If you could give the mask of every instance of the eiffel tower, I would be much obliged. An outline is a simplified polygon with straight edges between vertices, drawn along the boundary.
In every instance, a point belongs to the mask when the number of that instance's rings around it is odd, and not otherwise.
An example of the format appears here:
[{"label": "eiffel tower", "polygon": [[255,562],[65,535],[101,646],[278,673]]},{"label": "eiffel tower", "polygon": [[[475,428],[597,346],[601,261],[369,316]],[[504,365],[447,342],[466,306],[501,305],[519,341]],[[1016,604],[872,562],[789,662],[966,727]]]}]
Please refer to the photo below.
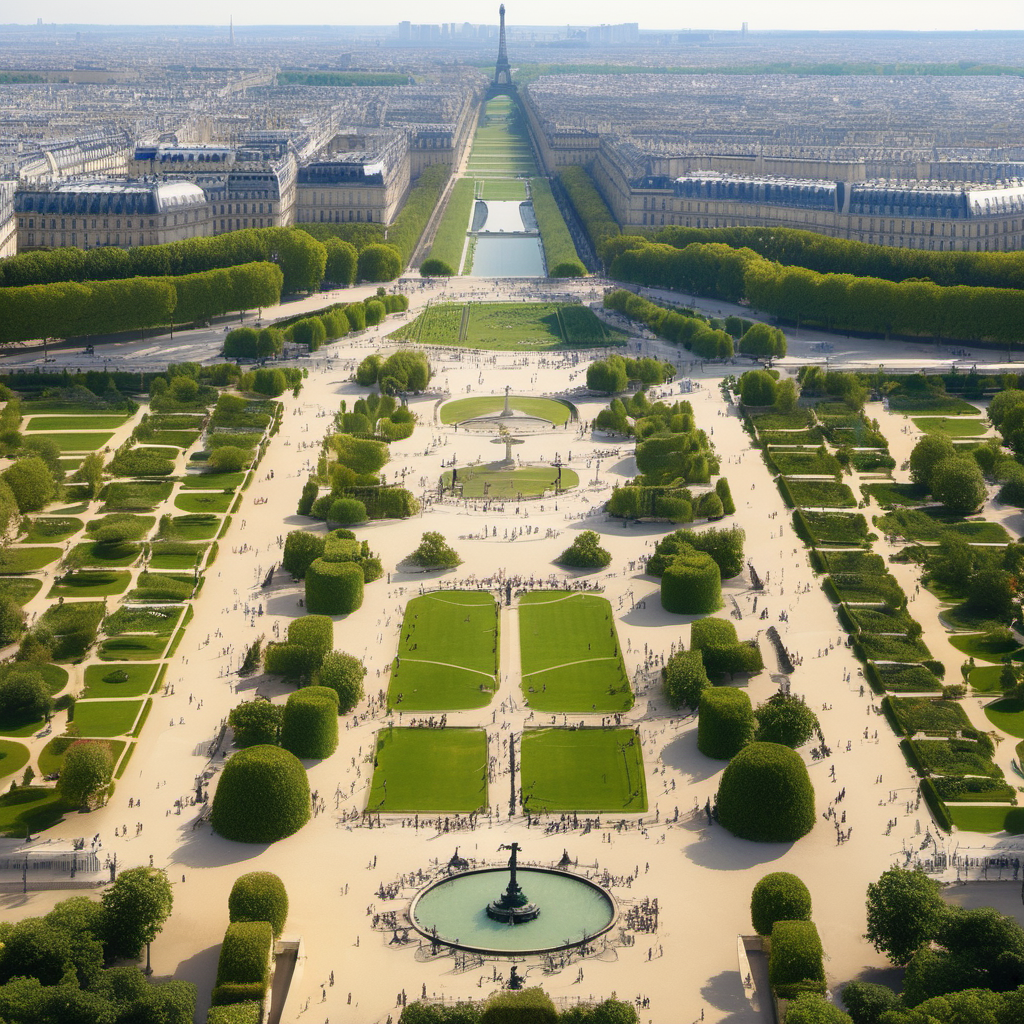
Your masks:
[{"label": "eiffel tower", "polygon": [[506,89],[512,87],[511,71],[507,55],[505,29],[505,8],[503,3],[499,9],[500,25],[499,48],[493,82],[493,87]]}]

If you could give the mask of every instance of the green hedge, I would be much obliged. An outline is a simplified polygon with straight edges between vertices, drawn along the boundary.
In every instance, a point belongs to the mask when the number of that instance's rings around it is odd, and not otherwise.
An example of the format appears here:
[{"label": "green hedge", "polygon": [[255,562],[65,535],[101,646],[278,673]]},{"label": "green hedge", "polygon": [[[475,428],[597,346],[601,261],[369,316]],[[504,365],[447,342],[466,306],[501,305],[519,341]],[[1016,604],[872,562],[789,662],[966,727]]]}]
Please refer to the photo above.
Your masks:
[{"label": "green hedge", "polygon": [[315,672],[320,666],[325,656],[332,650],[334,643],[334,630],[333,623],[327,615],[307,614],[289,623],[287,634],[288,643],[299,645],[307,651],[308,674]]},{"label": "green hedge", "polygon": [[211,1001],[216,1005],[228,1004],[254,998],[262,1001],[269,985],[270,961],[273,943],[273,931],[269,922],[261,921],[231,922],[226,931],[220,953],[215,986]]},{"label": "green hedge", "polygon": [[305,600],[307,609],[311,612],[326,615],[343,615],[351,613],[360,607],[363,601],[364,579],[363,571],[357,564],[350,562],[328,562],[321,557],[312,563],[307,571],[305,582]]},{"label": "green hedge", "polygon": [[744,672],[749,673],[758,672],[764,667],[758,646],[738,641],[735,626],[728,620],[712,617],[696,620],[691,626],[691,648],[700,652],[707,670],[712,674]]},{"label": "green hedge", "polygon": [[753,739],[755,725],[751,701],[744,691],[727,687],[712,687],[704,690],[700,697],[697,742],[698,749],[707,757],[724,760],[731,758]]},{"label": "green hedge", "polygon": [[225,1005],[213,1006],[209,1009],[206,1019],[206,1024],[261,1024],[262,1016],[262,1004],[258,1001],[253,1000]]},{"label": "green hedge", "polygon": [[812,905],[810,893],[805,884],[796,875],[786,872],[771,872],[760,879],[754,886],[751,896],[751,917],[753,927],[760,936],[771,936],[774,925],[779,921],[810,920]]},{"label": "green hedge", "polygon": [[311,686],[296,691],[289,696],[285,705],[280,738],[281,745],[297,757],[307,759],[322,759],[330,756],[337,747],[339,702],[337,692],[329,687]]},{"label": "green hedge", "polygon": [[288,751],[269,745],[257,745],[242,750],[232,756],[223,769],[212,804],[211,823],[215,831],[225,838],[240,842],[257,843],[270,843],[294,834],[308,821],[310,814],[310,792],[305,770],[297,758]]},{"label": "green hedge", "polygon": [[661,602],[664,609],[676,614],[709,614],[722,606],[721,589],[721,575],[717,564],[708,554],[694,550],[691,555],[680,551],[664,569],[661,585]]},{"label": "green hedge", "polygon": [[736,836],[759,842],[793,842],[810,832],[815,822],[814,792],[803,758],[789,747],[774,743],[754,742],[744,747],[728,764],[721,778],[718,794],[719,822]]},{"label": "green hedge", "polygon": [[280,877],[270,872],[256,871],[239,876],[233,884],[228,900],[229,918],[231,922],[265,921],[271,924],[274,937],[280,937],[287,919],[289,904],[286,888]]},{"label": "green hedge", "polygon": [[952,830],[953,821],[945,804],[939,795],[932,780],[924,777],[920,782],[920,790],[938,827],[948,833]]},{"label": "green hedge", "polygon": [[824,952],[815,924],[808,920],[776,921],[771,933],[771,950],[769,956],[769,981],[774,993],[781,998],[791,999],[803,992],[816,992],[824,994],[826,987],[824,967]]},{"label": "green hedge", "polygon": [[559,170],[558,178],[585,230],[595,251],[598,252],[605,241],[620,234],[619,226],[588,172],[583,167],[571,166]]},{"label": "green hedge", "polygon": [[450,174],[449,168],[442,164],[435,164],[423,170],[415,184],[409,192],[401,210],[387,231],[387,244],[395,248],[401,256],[403,264],[408,263],[441,196]]}]

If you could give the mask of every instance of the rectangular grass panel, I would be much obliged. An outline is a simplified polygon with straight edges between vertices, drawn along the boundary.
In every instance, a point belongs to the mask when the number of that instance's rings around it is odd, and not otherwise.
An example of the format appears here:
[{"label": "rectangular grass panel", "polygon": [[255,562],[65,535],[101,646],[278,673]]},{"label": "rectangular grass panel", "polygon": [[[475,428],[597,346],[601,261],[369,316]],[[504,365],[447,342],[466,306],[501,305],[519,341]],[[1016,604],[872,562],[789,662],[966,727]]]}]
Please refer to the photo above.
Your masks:
[{"label": "rectangular grass panel", "polygon": [[89,453],[103,448],[113,438],[113,432],[88,432],[50,433],[38,436],[45,436],[56,443],[62,452],[82,452]]},{"label": "rectangular grass panel", "polygon": [[152,690],[160,666],[156,664],[107,664],[87,666],[84,674],[85,686],[83,698],[123,698],[143,696]]},{"label": "rectangular grass panel", "polygon": [[1006,832],[1012,835],[1024,834],[1024,808],[1017,807],[969,806],[959,806],[954,803],[947,806],[947,810],[954,824],[962,831],[988,833]]},{"label": "rectangular grass panel", "polygon": [[545,712],[615,712],[627,710],[633,705],[633,696],[623,664],[610,603],[604,597],[576,592],[552,591],[526,594],[520,600],[518,611],[519,617],[523,695],[531,707]]},{"label": "rectangular grass panel", "polygon": [[595,729],[530,729],[523,732],[521,750],[521,773],[524,810],[534,813],[571,811],[582,812],[637,813],[647,810],[647,795],[640,737],[634,729]]},{"label": "rectangular grass panel", "polygon": [[31,786],[17,789],[0,796],[0,836],[22,839],[28,834],[40,832],[58,823],[68,809],[52,787]]},{"label": "rectangular grass panel", "polygon": [[786,478],[786,483],[795,503],[800,507],[813,508],[856,508],[857,502],[848,484],[831,481],[806,480]]},{"label": "rectangular grass panel", "polygon": [[375,767],[366,810],[370,813],[382,812],[425,813],[467,813],[487,807],[487,754],[486,733],[481,729],[386,728],[378,732],[374,759]]},{"label": "rectangular grass panel", "polygon": [[77,570],[64,575],[55,582],[48,594],[48,598],[71,597],[103,597],[121,594],[128,588],[131,582],[131,573],[127,571],[103,570]]},{"label": "rectangular grass panel", "polygon": [[175,538],[184,541],[213,539],[222,525],[219,517],[215,515],[193,514],[173,517],[171,521]]},{"label": "rectangular grass panel", "polygon": [[27,573],[40,569],[56,560],[62,553],[62,549],[58,547],[22,547],[14,545],[0,551],[0,573],[9,574]]},{"label": "rectangular grass panel", "polygon": [[926,417],[924,418],[915,418],[911,421],[923,432],[943,434],[950,437],[972,437],[989,433],[991,426],[987,419],[959,417]]},{"label": "rectangular grass panel", "polygon": [[74,723],[83,737],[109,737],[125,735],[132,729],[143,704],[143,700],[94,700],[77,702],[75,708]]},{"label": "rectangular grass panel", "polygon": [[42,580],[31,577],[2,577],[0,581],[0,595],[10,596],[19,606],[24,606],[38,593],[42,586]]},{"label": "rectangular grass panel", "polygon": [[54,416],[32,416],[25,427],[26,431],[68,431],[117,429],[127,420],[127,415],[64,416],[56,415]]},{"label": "rectangular grass panel", "polygon": [[99,658],[104,661],[130,660],[135,661],[148,661],[161,658],[168,643],[168,636],[124,634],[119,636],[108,638],[101,643],[97,652]]},{"label": "rectangular grass panel", "polygon": [[403,621],[398,654],[389,687],[389,706],[404,711],[457,710],[482,707],[489,703],[497,684],[498,660],[498,605],[492,593],[477,591],[435,591],[413,599],[408,603]]},{"label": "rectangular grass panel", "polygon": [[32,544],[43,544],[60,542],[80,531],[84,525],[82,519],[74,517],[40,516],[32,519],[25,537],[21,538],[23,543]]},{"label": "rectangular grass panel", "polygon": [[169,497],[173,489],[172,481],[163,480],[150,482],[113,482],[107,486],[105,502],[102,512],[125,512],[148,511]]},{"label": "rectangular grass panel", "polygon": [[233,493],[224,493],[219,491],[211,492],[196,491],[198,492],[180,493],[174,498],[174,506],[182,511],[190,513],[222,513],[227,512],[233,499]]}]

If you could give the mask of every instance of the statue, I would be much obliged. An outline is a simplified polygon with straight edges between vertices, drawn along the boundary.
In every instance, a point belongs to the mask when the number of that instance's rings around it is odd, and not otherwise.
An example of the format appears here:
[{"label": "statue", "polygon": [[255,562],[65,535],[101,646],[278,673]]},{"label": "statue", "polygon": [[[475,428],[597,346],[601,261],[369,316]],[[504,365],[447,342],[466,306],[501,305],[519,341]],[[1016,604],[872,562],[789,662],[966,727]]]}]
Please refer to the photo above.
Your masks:
[{"label": "statue", "polygon": [[540,914],[540,908],[535,904],[531,903],[517,881],[517,856],[520,849],[518,842],[500,845],[498,850],[507,849],[512,853],[509,860],[510,880],[504,893],[497,899],[488,904],[486,911],[489,917],[512,924],[516,924],[532,920]]}]

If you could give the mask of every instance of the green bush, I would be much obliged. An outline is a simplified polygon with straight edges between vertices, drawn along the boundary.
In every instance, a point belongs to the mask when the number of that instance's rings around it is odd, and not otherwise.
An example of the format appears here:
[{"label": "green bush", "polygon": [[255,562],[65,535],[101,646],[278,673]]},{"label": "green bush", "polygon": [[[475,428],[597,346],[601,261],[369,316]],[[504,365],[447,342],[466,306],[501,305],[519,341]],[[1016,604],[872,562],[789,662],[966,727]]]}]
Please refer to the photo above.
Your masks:
[{"label": "green bush", "polygon": [[558,1013],[551,999],[540,987],[515,991],[499,991],[488,998],[480,1017],[480,1024],[521,1024],[525,1022],[532,1024],[557,1024]]},{"label": "green bush", "polygon": [[315,677],[315,681],[318,686],[331,688],[338,696],[338,714],[348,714],[364,696],[363,681],[367,671],[365,665],[352,655],[341,652],[332,652],[325,656]]},{"label": "green bush", "polygon": [[241,1002],[210,1007],[206,1019],[206,1024],[261,1024],[262,1016],[262,1003],[254,999]]},{"label": "green bush", "polygon": [[724,515],[733,515],[736,511],[735,505],[731,494],[729,484],[726,478],[721,477],[716,481],[715,490],[722,503]]},{"label": "green bush", "polygon": [[288,532],[283,550],[282,567],[297,579],[304,579],[309,566],[318,558],[322,557],[325,545],[325,536],[302,530],[296,530]]},{"label": "green bush", "polygon": [[271,925],[266,921],[239,921],[230,923],[226,931],[220,953],[215,987],[213,991],[212,1002],[216,1005],[241,1001],[235,997],[238,992],[251,986],[261,1001],[269,985],[270,960],[274,937]]},{"label": "green bush", "polygon": [[664,569],[661,586],[661,601],[663,608],[672,613],[688,615],[707,614],[721,608],[721,576],[718,566],[709,555],[692,549],[688,552],[681,550]]},{"label": "green bush", "polygon": [[211,823],[217,834],[234,841],[252,843],[270,843],[294,834],[308,821],[310,814],[310,792],[305,770],[295,755],[278,747],[258,744],[234,754],[224,767],[212,804]]},{"label": "green bush", "polygon": [[779,921],[810,920],[812,907],[810,894],[805,884],[796,875],[786,872],[772,872],[762,877],[753,888],[751,896],[751,920],[757,935],[770,936],[775,923]]},{"label": "green bush", "polygon": [[234,882],[228,900],[229,920],[233,922],[265,921],[271,924],[274,937],[280,937],[287,919],[289,904],[286,888],[279,876],[270,872],[256,871],[239,876]]},{"label": "green bush", "polygon": [[664,537],[657,545],[646,566],[647,573],[654,576],[661,576],[673,557],[688,545],[696,550],[705,552],[717,563],[722,580],[731,578],[742,572],[744,565],[744,550],[745,532],[740,528],[721,529],[712,527],[699,532],[691,530],[678,530]]},{"label": "green bush", "polygon": [[669,659],[663,671],[665,693],[669,703],[677,709],[684,704],[695,710],[699,707],[702,695],[711,684],[708,678],[702,657],[699,651],[679,651]]},{"label": "green bush", "polygon": [[816,992],[801,992],[789,1004],[785,1018],[786,1024],[853,1024],[853,1018],[828,1001],[826,997]]},{"label": "green bush", "polygon": [[347,525],[364,523],[368,519],[365,505],[361,501],[351,498],[340,498],[332,501],[327,517],[327,521]]},{"label": "green bush", "polygon": [[455,568],[461,563],[461,558],[447,542],[443,535],[435,531],[428,531],[422,535],[420,545],[405,558],[410,564],[427,569]]},{"label": "green bush", "polygon": [[596,532],[588,530],[577,535],[573,542],[556,560],[560,564],[572,567],[583,568],[602,568],[608,565],[612,559],[609,552],[600,546],[600,538]]},{"label": "green bush", "polygon": [[305,578],[305,600],[307,609],[312,613],[327,615],[346,615],[359,608],[363,601],[364,578],[362,570],[357,564],[350,562],[328,562],[320,557],[310,565]]},{"label": "green bush", "polygon": [[778,997],[790,999],[803,992],[815,992],[823,994],[825,990],[824,951],[815,925],[809,920],[783,920],[775,923],[771,933],[771,949],[769,957],[769,981],[774,992]]},{"label": "green bush", "polygon": [[283,710],[280,705],[276,705],[265,699],[257,699],[239,704],[229,712],[228,722],[233,731],[235,745],[241,748],[267,744],[277,744],[280,731]]},{"label": "green bush", "polygon": [[109,472],[117,476],[134,477],[149,477],[168,476],[174,472],[175,466],[175,461],[151,452],[132,449],[120,450],[111,461],[108,467]]},{"label": "green bush", "polygon": [[704,690],[700,697],[697,742],[698,749],[706,756],[722,760],[731,758],[752,741],[754,733],[754,718],[750,698],[741,690],[725,687],[712,687]]},{"label": "green bush", "polygon": [[329,616],[311,613],[300,617],[289,623],[287,634],[288,643],[299,645],[307,651],[308,667],[308,674],[315,672],[320,666],[324,658],[333,649],[334,627]]},{"label": "green bush", "polygon": [[792,842],[807,834],[815,824],[814,792],[806,767],[801,757],[791,749],[780,744],[753,742],[744,747],[729,763],[721,778],[718,794],[719,822],[736,836],[759,842]]},{"label": "green bush", "polygon": [[330,687],[310,686],[292,693],[285,704],[280,740],[282,747],[301,758],[322,759],[330,756],[337,747],[339,702],[337,692]]},{"label": "green bush", "polygon": [[760,741],[780,743],[793,748],[799,747],[808,741],[818,727],[818,720],[816,715],[800,697],[779,691],[758,707],[755,712],[756,724],[756,739]]},{"label": "green bush", "polygon": [[288,679],[298,680],[304,676],[308,669],[308,660],[307,653],[299,644],[271,642],[267,646],[264,659],[264,670],[267,674],[283,676]]},{"label": "green bush", "polygon": [[718,618],[703,618],[691,624],[691,648],[700,651],[708,672],[714,674],[754,673],[762,670],[764,666],[758,647],[738,641],[735,627],[731,622]]}]

